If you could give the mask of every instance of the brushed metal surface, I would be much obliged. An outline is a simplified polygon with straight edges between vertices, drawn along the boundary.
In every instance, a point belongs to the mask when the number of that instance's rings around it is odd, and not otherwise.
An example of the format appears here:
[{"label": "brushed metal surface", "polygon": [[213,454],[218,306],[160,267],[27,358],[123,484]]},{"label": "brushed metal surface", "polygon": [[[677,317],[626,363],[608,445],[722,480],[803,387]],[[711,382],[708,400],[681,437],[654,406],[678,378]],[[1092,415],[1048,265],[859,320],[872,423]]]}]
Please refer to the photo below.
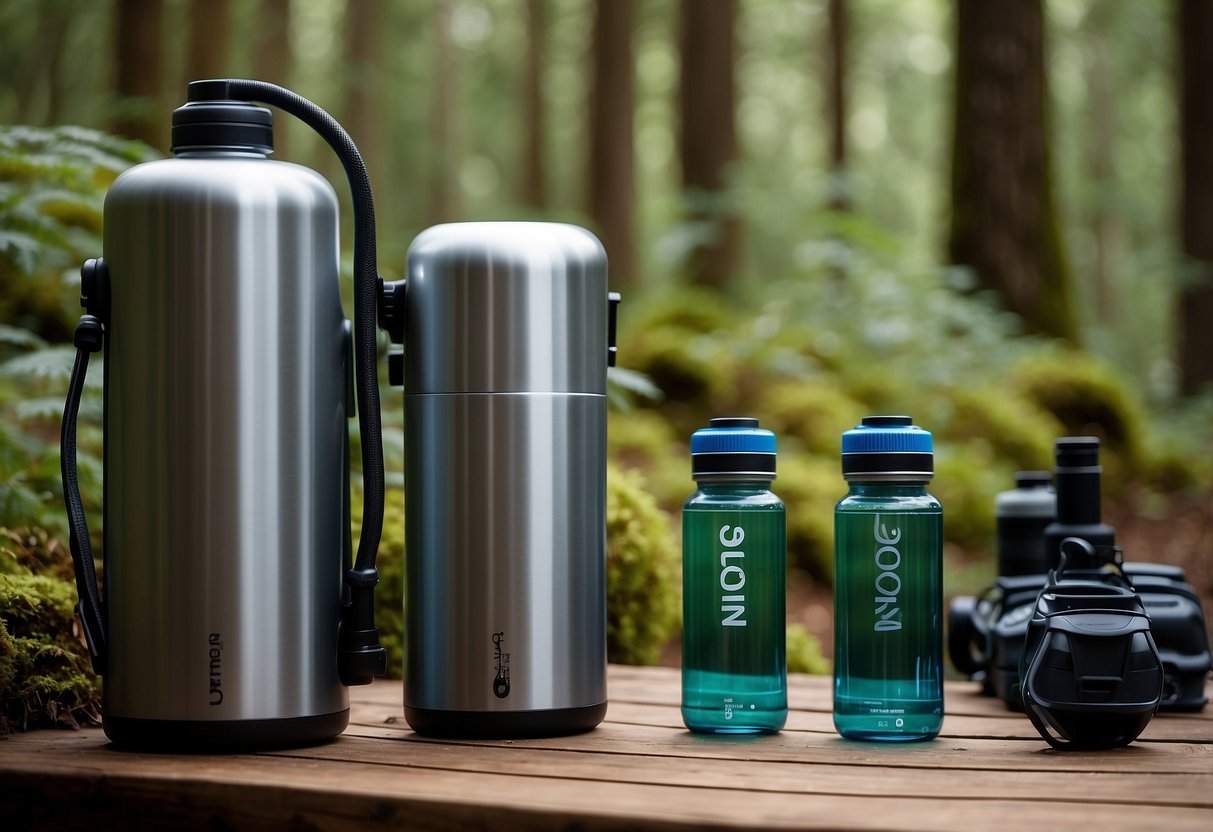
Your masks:
[{"label": "brushed metal surface", "polygon": [[409,393],[565,392],[605,394],[607,262],[601,243],[588,231],[572,225],[550,223],[494,222],[445,224],[426,229],[413,241],[407,258],[405,388]]},{"label": "brushed metal surface", "polygon": [[[107,336],[105,553],[110,655],[104,686],[105,710],[113,716],[150,719],[229,720],[310,716],[343,710],[349,699],[336,674],[336,642],[342,562],[342,438],[345,432],[341,304],[338,284],[337,203],[329,183],[308,169],[251,154],[205,153],[140,165],[119,176],[106,197],[105,252],[112,280],[112,317]],[[211,690],[216,669],[223,701]],[[220,648],[217,669],[211,650]]]},{"label": "brushed metal surface", "polygon": [[[490,711],[568,708],[599,704],[606,700],[605,472],[606,396],[581,394],[406,395],[407,578],[405,704],[417,708]],[[493,635],[501,632],[502,650],[509,653],[510,691],[504,699],[493,693],[498,671]]]}]

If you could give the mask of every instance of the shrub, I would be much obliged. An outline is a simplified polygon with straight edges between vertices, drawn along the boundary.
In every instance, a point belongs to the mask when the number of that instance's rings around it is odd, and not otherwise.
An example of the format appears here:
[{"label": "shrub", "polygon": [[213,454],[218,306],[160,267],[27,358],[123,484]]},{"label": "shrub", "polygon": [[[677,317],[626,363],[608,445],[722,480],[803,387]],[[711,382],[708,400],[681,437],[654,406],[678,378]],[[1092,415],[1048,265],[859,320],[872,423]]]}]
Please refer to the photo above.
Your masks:
[{"label": "shrub", "polygon": [[831,673],[831,664],[823,655],[820,639],[800,624],[788,624],[786,634],[787,666],[788,672],[827,675]]},{"label": "shrub", "polygon": [[939,423],[935,428],[936,434],[950,442],[983,443],[998,458],[1011,464],[1018,470],[1048,470],[1052,468],[1054,440],[1063,433],[1062,425],[1050,412],[1002,387],[986,385],[978,387],[943,390],[937,407]]},{"label": "shrub", "polygon": [[671,532],[670,518],[644,489],[644,480],[638,472],[610,466],[608,470],[607,506],[607,628],[609,661],[627,664],[656,664],[660,657],[662,649],[677,631],[681,616],[679,591],[680,573],[680,551]]},{"label": "shrub", "polygon": [[865,406],[839,391],[837,386],[823,380],[780,380],[767,385],[759,395],[755,411],[766,427],[776,432],[781,452],[798,446],[813,453],[836,459],[840,453],[841,432],[858,423],[866,411]]},{"label": "shrub", "polygon": [[833,507],[846,491],[837,462],[796,452],[781,453],[778,462],[779,474],[772,488],[785,503],[787,513],[789,566],[803,568],[816,580],[832,584],[834,571],[833,550]]}]

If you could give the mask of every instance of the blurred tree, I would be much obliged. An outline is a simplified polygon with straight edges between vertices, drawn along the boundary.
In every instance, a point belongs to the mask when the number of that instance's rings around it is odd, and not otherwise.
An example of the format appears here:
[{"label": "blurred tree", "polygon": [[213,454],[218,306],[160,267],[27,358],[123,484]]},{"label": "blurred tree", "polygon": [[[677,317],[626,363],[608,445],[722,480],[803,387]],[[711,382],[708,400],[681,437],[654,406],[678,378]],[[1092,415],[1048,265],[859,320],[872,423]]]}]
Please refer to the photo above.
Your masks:
[{"label": "blurred tree", "polygon": [[458,117],[458,85],[457,70],[459,63],[455,54],[457,47],[452,38],[452,0],[435,0],[432,21],[432,52],[430,90],[429,148],[431,156],[429,167],[429,224],[456,220],[461,212],[458,173],[459,148]]},{"label": "blurred tree", "polygon": [[230,7],[229,0],[191,0],[189,7],[189,33],[188,52],[185,70],[185,82],[229,76]]},{"label": "blurred tree", "polygon": [[632,0],[597,0],[593,33],[593,80],[590,108],[589,194],[590,216],[608,254],[613,284],[626,285],[635,281],[635,237],[633,223],[635,193],[633,117],[634,113],[632,41],[634,19]]},{"label": "blurred tree", "polygon": [[1106,326],[1112,324],[1115,317],[1115,274],[1121,233],[1117,213],[1112,204],[1117,173],[1115,166],[1118,111],[1118,93],[1112,60],[1115,7],[1106,3],[1092,3],[1088,10],[1087,22],[1091,36],[1089,74],[1090,150],[1087,173],[1094,188],[1101,197],[1094,200],[1091,207],[1091,228],[1094,244],[1094,255],[1092,273],[1095,301],[1095,317],[1099,324]]},{"label": "blurred tree", "polygon": [[704,228],[688,259],[688,275],[694,283],[721,286],[733,278],[740,261],[741,229],[732,198],[726,193],[728,169],[738,158],[735,93],[735,0],[682,0],[682,13],[680,113],[680,146],[683,183],[690,221]]},{"label": "blurred tree", "polygon": [[365,161],[373,184],[382,182],[383,143],[382,96],[381,86],[383,51],[383,33],[386,23],[386,6],[378,0],[355,0],[347,4],[345,19],[346,30],[345,75],[345,102],[344,125],[358,147]]},{"label": "blurred tree", "polygon": [[1192,393],[1213,381],[1213,138],[1213,5],[1205,0],[1181,0],[1178,14],[1180,79],[1181,194],[1180,201],[1181,244],[1193,267],[1181,286],[1178,299],[1179,338],[1179,359],[1182,391]]},{"label": "blurred tree", "polygon": [[952,170],[952,212],[949,251],[951,262],[972,267],[980,287],[996,291],[1005,307],[1021,316],[1029,330],[1077,342],[1077,324],[1071,298],[1071,277],[1063,248],[1054,196],[1046,127],[1046,77],[1044,71],[1044,26],[1041,0],[958,0],[957,7],[956,75]]},{"label": "blurred tree", "polygon": [[829,127],[829,168],[831,175],[830,207],[836,210],[847,210],[850,206],[850,194],[845,182],[847,165],[847,103],[846,88],[847,48],[849,24],[847,0],[828,0],[826,28],[826,50],[828,57],[825,88],[826,116]]},{"label": "blurred tree", "polygon": [[520,203],[539,211],[548,207],[546,169],[547,160],[546,125],[547,118],[543,86],[547,33],[547,0],[526,0],[526,51],[523,81],[524,134]]},{"label": "blurred tree", "polygon": [[142,141],[161,150],[166,150],[166,122],[159,110],[159,99],[162,86],[161,36],[162,0],[117,0],[113,18],[115,70],[114,90],[116,95],[113,117],[113,130],[120,135]]},{"label": "blurred tree", "polygon": [[[258,0],[253,30],[254,48],[252,58],[253,77],[290,88],[291,83],[293,56],[290,37],[292,21],[292,0]],[[287,137],[290,132],[280,118],[275,124],[274,137],[276,158],[290,158]]]},{"label": "blurred tree", "polygon": [[57,124],[64,118],[63,101],[66,92],[63,78],[65,47],[77,0],[45,0],[37,5],[37,18],[33,48],[42,59],[24,61],[19,72],[16,98],[18,107],[17,121],[23,123]]}]

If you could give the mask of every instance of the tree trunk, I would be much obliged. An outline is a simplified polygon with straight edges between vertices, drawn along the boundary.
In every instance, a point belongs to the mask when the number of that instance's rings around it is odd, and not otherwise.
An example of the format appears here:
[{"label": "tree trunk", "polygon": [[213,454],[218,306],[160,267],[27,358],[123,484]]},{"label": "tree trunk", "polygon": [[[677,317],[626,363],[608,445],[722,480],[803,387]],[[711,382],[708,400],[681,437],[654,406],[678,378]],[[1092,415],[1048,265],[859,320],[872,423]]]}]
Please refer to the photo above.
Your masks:
[{"label": "tree trunk", "polygon": [[1046,124],[1046,77],[1044,71],[1044,34],[1042,0],[960,0],[957,4],[956,97],[952,170],[952,217],[949,249],[952,262],[972,267],[981,287],[995,291],[1005,307],[1021,316],[1028,330],[1078,342],[1078,330],[1071,297],[1071,278],[1064,253],[1054,196]]},{"label": "tree trunk", "polygon": [[431,223],[445,222],[457,219],[460,212],[460,194],[458,182],[459,137],[458,132],[458,81],[456,73],[458,63],[453,51],[456,47],[451,36],[451,0],[436,0],[434,6],[432,47],[433,51],[430,108],[430,120],[429,209]]},{"label": "tree trunk", "polygon": [[1116,9],[1107,3],[1091,5],[1088,15],[1091,49],[1088,82],[1092,139],[1089,158],[1090,178],[1096,189],[1096,198],[1091,214],[1091,226],[1095,251],[1093,275],[1096,316],[1101,325],[1110,326],[1117,319],[1116,268],[1119,259],[1120,226],[1111,196],[1116,181],[1115,158],[1117,127],[1118,96],[1113,73],[1112,53],[1115,34],[1113,15]]},{"label": "tree trunk", "polygon": [[383,128],[381,94],[383,32],[386,24],[385,5],[377,0],[356,0],[347,6],[346,58],[346,103],[345,126],[364,157],[372,183],[382,182],[380,165],[383,160],[382,147]]},{"label": "tree trunk", "polygon": [[166,151],[169,119],[160,110],[162,0],[116,0],[114,19],[115,32],[114,43],[116,67],[115,77],[114,132],[143,142]]},{"label": "tree trunk", "polygon": [[192,0],[190,4],[188,50],[186,65],[186,82],[231,76],[228,66],[230,30],[229,0]]},{"label": "tree trunk", "polygon": [[830,207],[835,210],[847,210],[850,206],[849,189],[846,182],[847,156],[846,128],[847,124],[846,67],[849,26],[846,0],[828,0],[826,30],[826,53],[828,57],[826,88],[826,116],[829,129],[829,168],[831,175],[831,186]]},{"label": "tree trunk", "polygon": [[688,257],[688,276],[693,282],[720,287],[733,278],[738,267],[740,248],[740,226],[733,203],[726,190],[728,169],[738,156],[735,117],[734,56],[735,0],[682,0],[682,20],[680,111],[680,151],[688,219],[705,232]]},{"label": "tree trunk", "polygon": [[1186,393],[1194,393],[1213,382],[1213,139],[1213,9],[1213,5],[1204,0],[1180,0],[1179,15],[1181,175],[1180,216],[1182,250],[1189,260],[1187,277],[1181,283],[1178,300],[1179,358],[1181,389]]},{"label": "tree trunk", "polygon": [[546,152],[546,111],[543,83],[547,35],[546,25],[547,11],[547,0],[527,0],[526,10],[527,52],[525,60],[523,85],[524,134],[520,201],[525,205],[538,211],[547,209]]},{"label": "tree trunk", "polygon": [[289,87],[291,82],[292,56],[290,33],[292,17],[292,0],[260,0],[257,10],[254,34],[255,46],[253,57],[253,72],[257,79]]},{"label": "tree trunk", "polygon": [[[252,58],[252,66],[254,78],[287,87],[291,87],[293,58],[290,36],[292,16],[292,0],[259,0],[256,13],[254,29],[254,52]],[[274,126],[275,158],[289,158],[288,146],[290,130],[286,129],[289,119],[276,118]]]},{"label": "tree trunk", "polygon": [[632,33],[634,18],[632,0],[599,0],[596,7],[593,41],[593,87],[590,106],[590,213],[608,255],[613,283],[627,285],[635,282],[635,242],[633,228],[634,186]]}]

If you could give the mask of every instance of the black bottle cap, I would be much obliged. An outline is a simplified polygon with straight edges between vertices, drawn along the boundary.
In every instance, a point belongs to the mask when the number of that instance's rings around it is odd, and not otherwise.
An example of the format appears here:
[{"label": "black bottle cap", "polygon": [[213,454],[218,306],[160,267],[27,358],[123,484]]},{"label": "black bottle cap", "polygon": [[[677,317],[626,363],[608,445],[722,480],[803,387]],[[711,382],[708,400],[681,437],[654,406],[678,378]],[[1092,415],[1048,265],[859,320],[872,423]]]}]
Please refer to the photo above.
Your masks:
[{"label": "black bottle cap", "polygon": [[1044,471],[1019,471],[1014,475],[1017,488],[1044,488],[1052,485],[1052,476],[1050,472]]},{"label": "black bottle cap", "polygon": [[172,153],[192,150],[225,148],[269,154],[273,151],[272,114],[268,109],[243,101],[214,97],[226,94],[227,81],[196,81],[189,84],[188,103],[174,111],[172,118]]},{"label": "black bottle cap", "polygon": [[1100,440],[1096,437],[1061,437],[1056,440],[1055,447],[1055,461],[1057,469],[1070,468],[1099,468],[1099,462]]}]

